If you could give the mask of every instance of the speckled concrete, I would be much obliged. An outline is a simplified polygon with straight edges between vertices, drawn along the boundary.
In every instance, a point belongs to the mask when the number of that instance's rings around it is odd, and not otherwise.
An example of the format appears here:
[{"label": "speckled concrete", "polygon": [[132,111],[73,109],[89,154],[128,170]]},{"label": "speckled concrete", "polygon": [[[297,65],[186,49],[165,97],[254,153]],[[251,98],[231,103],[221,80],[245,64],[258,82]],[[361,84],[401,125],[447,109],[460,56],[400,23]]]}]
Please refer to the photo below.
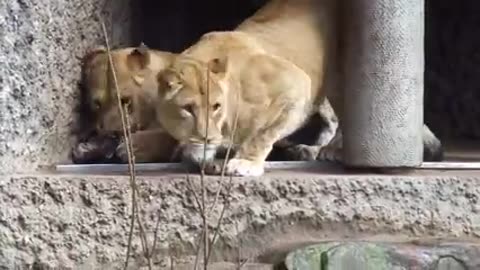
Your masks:
[{"label": "speckled concrete", "polygon": [[[107,22],[113,45],[121,45],[130,40],[130,0],[107,1],[103,0],[61,1],[14,0],[0,2],[0,167],[0,173],[19,171],[27,172],[35,170],[40,166],[67,160],[71,144],[74,139],[70,134],[75,126],[74,110],[78,100],[78,90],[77,83],[80,77],[80,59],[89,48],[103,43],[101,27],[96,15],[103,12],[102,18]],[[116,23],[113,28],[111,22]]]},{"label": "speckled concrete", "polygon": [[[397,175],[339,175],[335,172],[325,173],[320,170],[298,171],[278,171],[268,172],[263,178],[235,178],[230,196],[223,192],[209,223],[215,226],[218,213],[226,198],[230,198],[230,205],[227,209],[221,231],[222,237],[215,249],[214,259],[234,260],[240,246],[244,257],[259,258],[260,263],[277,260],[288,251],[303,244],[332,239],[364,239],[384,241],[402,241],[413,238],[427,239],[432,238],[478,241],[480,234],[480,175],[473,173],[426,173],[415,176]],[[20,175],[0,176],[0,269],[11,269],[15,265],[23,269],[34,264],[42,266],[60,266],[64,269],[72,269],[81,264],[100,265],[106,263],[120,263],[125,255],[130,207],[128,176],[59,175],[46,174],[42,175]],[[144,223],[151,240],[158,216],[159,253],[155,260],[160,261],[169,243],[181,247],[181,254],[190,255],[202,220],[195,209],[194,197],[188,188],[184,175],[162,173],[155,176],[147,174],[138,178],[141,193]],[[206,180],[208,195],[211,200],[219,184],[218,178],[213,177]],[[135,237],[135,254],[139,252],[139,237]],[[198,178],[192,176],[194,185],[198,186]]]}]

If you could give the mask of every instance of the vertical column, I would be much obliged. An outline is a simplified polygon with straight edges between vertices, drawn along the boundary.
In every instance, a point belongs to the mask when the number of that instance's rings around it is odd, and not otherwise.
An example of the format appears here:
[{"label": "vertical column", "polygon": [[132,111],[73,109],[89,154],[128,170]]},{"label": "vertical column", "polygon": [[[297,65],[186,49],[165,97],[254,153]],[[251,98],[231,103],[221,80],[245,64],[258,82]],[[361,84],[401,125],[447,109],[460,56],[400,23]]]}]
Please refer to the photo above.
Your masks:
[{"label": "vertical column", "polygon": [[347,166],[364,167],[414,167],[421,164],[423,157],[422,128],[423,124],[424,21],[424,0],[344,0],[342,9],[344,72],[345,99],[344,114],[344,161]]}]

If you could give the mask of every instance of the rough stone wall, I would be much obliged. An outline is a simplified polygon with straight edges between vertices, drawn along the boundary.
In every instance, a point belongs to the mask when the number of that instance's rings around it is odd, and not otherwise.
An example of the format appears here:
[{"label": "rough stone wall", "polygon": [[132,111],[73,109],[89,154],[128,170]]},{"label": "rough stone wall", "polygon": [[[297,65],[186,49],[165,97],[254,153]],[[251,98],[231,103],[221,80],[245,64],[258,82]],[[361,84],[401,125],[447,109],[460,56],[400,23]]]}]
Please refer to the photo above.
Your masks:
[{"label": "rough stone wall", "polygon": [[[352,175],[339,177],[336,173],[326,174],[316,170],[305,172],[272,172],[261,178],[234,178],[231,193],[221,192],[217,206],[210,217],[209,226],[216,227],[218,215],[226,198],[231,203],[225,212],[220,241],[216,247],[214,259],[234,260],[240,246],[244,257],[267,262],[296,246],[321,240],[340,239],[367,239],[381,241],[401,241],[412,236],[426,241],[429,237],[441,238],[477,240],[480,235],[480,178],[476,175],[467,173],[457,176],[447,173],[414,177],[397,175]],[[124,176],[25,175],[21,176],[0,176],[0,269],[28,269],[34,264],[41,269],[62,266],[58,269],[109,269],[99,265],[115,263],[121,264],[125,255],[129,227],[130,201],[128,177]],[[191,254],[192,250],[201,227],[201,218],[196,209],[195,200],[182,174],[165,174],[157,177],[139,177],[140,201],[144,223],[151,244],[158,218],[159,254],[154,261],[160,262],[165,259],[166,247],[170,244],[177,244],[179,254]],[[219,178],[212,177],[205,180],[210,206],[219,183]],[[140,254],[138,234],[135,238],[134,253]],[[196,192],[200,191],[198,178],[191,176]],[[78,268],[88,263],[90,267]]]},{"label": "rough stone wall", "polygon": [[100,24],[95,15],[101,14],[107,23],[113,45],[129,44],[131,9],[130,0],[120,0],[112,1],[104,0],[56,1],[38,0],[0,1],[0,173],[6,173],[10,171],[32,171],[40,166],[68,160],[69,149],[73,140],[71,133],[75,125],[74,111],[78,101],[78,90],[77,83],[80,76],[80,59],[90,47],[104,43]]}]

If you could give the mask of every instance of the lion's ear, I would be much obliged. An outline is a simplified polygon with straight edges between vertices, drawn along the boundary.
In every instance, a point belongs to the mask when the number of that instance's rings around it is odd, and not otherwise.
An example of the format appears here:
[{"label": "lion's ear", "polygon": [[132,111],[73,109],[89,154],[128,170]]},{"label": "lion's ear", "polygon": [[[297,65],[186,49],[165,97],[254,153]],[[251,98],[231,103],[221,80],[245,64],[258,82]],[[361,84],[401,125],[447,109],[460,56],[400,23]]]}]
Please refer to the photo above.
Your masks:
[{"label": "lion's ear", "polygon": [[221,76],[225,75],[227,71],[228,67],[228,61],[227,57],[223,57],[219,58],[215,58],[210,60],[208,64],[210,70],[214,73]]},{"label": "lion's ear", "polygon": [[171,99],[183,86],[183,84],[180,78],[174,71],[168,69],[161,72],[157,75],[157,77],[159,88],[158,90],[160,95],[164,97],[167,100]]},{"label": "lion's ear", "polygon": [[87,65],[87,66],[91,64],[96,57],[101,54],[103,54],[107,52],[107,49],[103,46],[99,45],[101,46],[97,46],[89,50],[85,55],[82,60],[83,64]]},{"label": "lion's ear", "polygon": [[147,67],[150,62],[150,58],[149,49],[144,43],[141,43],[137,48],[133,49],[127,57],[127,64],[129,68],[133,71],[138,71],[143,70]]}]

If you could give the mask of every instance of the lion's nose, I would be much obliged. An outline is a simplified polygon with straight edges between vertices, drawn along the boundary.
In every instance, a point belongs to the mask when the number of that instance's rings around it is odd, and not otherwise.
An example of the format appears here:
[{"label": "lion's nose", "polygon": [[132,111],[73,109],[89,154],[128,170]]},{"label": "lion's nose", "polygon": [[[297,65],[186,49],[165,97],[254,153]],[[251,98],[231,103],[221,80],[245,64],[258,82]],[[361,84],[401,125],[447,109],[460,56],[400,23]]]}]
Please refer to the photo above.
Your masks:
[{"label": "lion's nose", "polygon": [[211,161],[215,158],[216,152],[217,147],[213,145],[195,144],[189,144],[185,146],[184,147],[182,153],[182,158],[184,162],[195,164],[202,164],[204,160],[207,162]]},{"label": "lion's nose", "polygon": [[203,137],[202,142],[205,142],[207,144],[212,144],[213,140],[214,139],[208,138],[204,138]]},{"label": "lion's nose", "polygon": [[207,138],[203,135],[201,134],[197,134],[196,142],[198,139],[198,142],[196,143],[203,144],[210,144],[214,142],[214,139],[212,138]]}]

